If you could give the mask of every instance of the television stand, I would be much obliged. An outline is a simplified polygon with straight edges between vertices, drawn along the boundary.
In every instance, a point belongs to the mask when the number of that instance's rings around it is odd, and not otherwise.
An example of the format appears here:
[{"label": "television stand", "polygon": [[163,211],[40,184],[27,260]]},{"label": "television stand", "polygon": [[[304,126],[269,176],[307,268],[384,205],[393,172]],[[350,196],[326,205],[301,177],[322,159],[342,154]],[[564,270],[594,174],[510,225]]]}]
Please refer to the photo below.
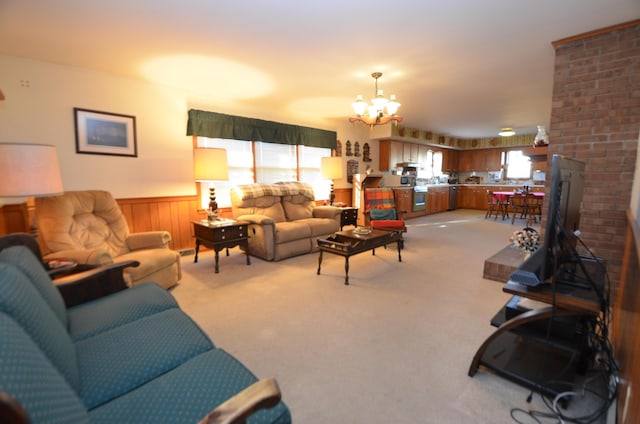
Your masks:
[{"label": "television stand", "polygon": [[[534,309],[513,313],[513,308],[508,302],[491,320],[492,324],[498,328],[481,345],[474,356],[468,372],[469,377],[473,377],[481,366],[515,382],[545,394],[554,396],[567,388],[553,387],[549,382],[554,380],[574,381],[579,373],[586,371],[591,358],[586,343],[586,331],[581,332],[576,324],[576,330],[568,333],[565,326],[559,327],[563,320],[578,323],[586,327],[597,318],[600,312],[600,303],[594,290],[582,290],[567,286],[552,287],[550,283],[532,287],[510,281],[503,287],[503,291],[520,298],[529,299],[539,302]],[[595,281],[602,283],[603,279]]]}]

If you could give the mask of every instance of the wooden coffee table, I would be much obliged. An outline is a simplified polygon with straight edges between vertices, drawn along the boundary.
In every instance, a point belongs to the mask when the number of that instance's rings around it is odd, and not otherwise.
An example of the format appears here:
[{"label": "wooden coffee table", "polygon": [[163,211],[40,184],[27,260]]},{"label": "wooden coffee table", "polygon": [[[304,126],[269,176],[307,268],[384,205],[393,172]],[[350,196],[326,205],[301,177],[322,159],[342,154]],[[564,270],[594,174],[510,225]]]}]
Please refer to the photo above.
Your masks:
[{"label": "wooden coffee table", "polygon": [[345,285],[349,285],[349,257],[363,252],[371,250],[373,255],[375,255],[375,249],[395,242],[397,244],[398,258],[398,262],[402,261],[401,255],[402,233],[398,231],[374,230],[366,234],[362,234],[355,232],[355,230],[339,231],[325,239],[317,239],[318,247],[320,251],[319,256],[317,274],[320,274],[323,257],[323,253],[327,252],[345,257]]}]

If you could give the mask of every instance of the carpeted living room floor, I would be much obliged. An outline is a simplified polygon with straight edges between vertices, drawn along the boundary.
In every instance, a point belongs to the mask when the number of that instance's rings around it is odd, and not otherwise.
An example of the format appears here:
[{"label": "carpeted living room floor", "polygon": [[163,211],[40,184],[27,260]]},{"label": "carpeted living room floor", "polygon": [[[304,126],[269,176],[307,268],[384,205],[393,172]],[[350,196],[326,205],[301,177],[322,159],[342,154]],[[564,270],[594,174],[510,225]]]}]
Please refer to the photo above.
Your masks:
[{"label": "carpeted living room floor", "polygon": [[530,391],[482,369],[472,378],[466,375],[475,351],[493,330],[488,321],[511,297],[502,292],[502,283],[482,278],[484,260],[506,246],[513,231],[524,227],[522,222],[512,225],[510,220],[486,220],[480,211],[458,210],[410,220],[401,264],[394,249],[376,249],[375,257],[366,252],[350,259],[350,286],[344,286],[344,258],[325,253],[321,275],[316,275],[318,254],[314,253],[276,262],[267,262],[254,257],[247,267],[244,254],[237,248],[231,249],[230,256],[220,255],[220,274],[213,273],[213,252],[202,251],[197,264],[191,255],[182,257],[183,279],[172,291],[183,309],[203,328],[216,344],[236,357],[259,377],[276,377],[295,423],[314,424],[345,423],[512,423],[511,410],[515,408],[547,410],[537,394],[531,403],[525,402]]}]

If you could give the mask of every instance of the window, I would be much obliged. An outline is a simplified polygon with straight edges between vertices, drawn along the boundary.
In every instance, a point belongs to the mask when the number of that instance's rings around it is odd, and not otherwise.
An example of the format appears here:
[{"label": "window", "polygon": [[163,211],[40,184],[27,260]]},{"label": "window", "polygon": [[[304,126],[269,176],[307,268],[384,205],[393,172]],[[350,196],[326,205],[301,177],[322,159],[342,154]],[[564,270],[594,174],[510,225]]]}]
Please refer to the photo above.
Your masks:
[{"label": "window", "polygon": [[[211,183],[215,186],[216,200],[220,207],[231,207],[230,192],[231,188],[237,185],[255,183],[253,182],[272,183],[279,181],[293,181],[297,180],[307,182],[313,186],[316,199],[329,199],[330,182],[322,178],[320,174],[321,157],[331,156],[331,149],[297,145],[299,146],[271,143],[198,137],[197,142],[198,147],[223,148],[227,151],[227,158],[229,169],[229,181],[216,181]],[[201,204],[204,209],[209,201],[208,183],[202,183],[201,190]]]},{"label": "window", "polygon": [[257,142],[254,143],[255,151],[256,177],[256,182],[269,183],[273,183],[279,181],[291,181],[296,180],[296,146],[283,144]]},{"label": "window", "polygon": [[429,149],[426,153],[425,157],[420,159],[425,168],[421,169],[423,168],[418,169],[417,177],[423,179],[430,179],[434,177],[438,176],[442,174],[442,163],[443,159],[442,152],[435,152]]},{"label": "window", "polygon": [[526,179],[530,178],[531,174],[531,164],[530,159],[526,156],[524,156],[522,150],[512,150],[507,152],[506,162],[507,166],[506,179]]},{"label": "window", "polygon": [[443,174],[442,170],[443,160],[443,156],[442,152],[434,152],[433,155],[433,175],[435,176],[439,176]]}]

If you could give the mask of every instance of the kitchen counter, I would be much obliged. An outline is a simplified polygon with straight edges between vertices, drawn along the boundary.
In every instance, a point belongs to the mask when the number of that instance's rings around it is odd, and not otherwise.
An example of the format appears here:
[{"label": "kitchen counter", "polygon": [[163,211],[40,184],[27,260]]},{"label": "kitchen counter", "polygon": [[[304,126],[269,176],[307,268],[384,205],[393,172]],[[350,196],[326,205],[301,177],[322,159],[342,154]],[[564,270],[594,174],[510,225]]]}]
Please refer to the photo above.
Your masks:
[{"label": "kitchen counter", "polygon": [[[469,183],[452,184],[444,183],[440,183],[438,184],[430,184],[416,185],[419,187],[423,187],[427,189],[432,188],[443,188],[452,186],[461,187],[485,187],[489,188],[498,187],[509,189],[521,189],[523,186],[523,184],[490,183],[481,183],[483,184]],[[388,186],[389,188],[396,189],[413,189],[413,186],[408,186],[404,185],[402,186]],[[544,189],[545,185],[530,185],[529,187],[533,189]]]}]

